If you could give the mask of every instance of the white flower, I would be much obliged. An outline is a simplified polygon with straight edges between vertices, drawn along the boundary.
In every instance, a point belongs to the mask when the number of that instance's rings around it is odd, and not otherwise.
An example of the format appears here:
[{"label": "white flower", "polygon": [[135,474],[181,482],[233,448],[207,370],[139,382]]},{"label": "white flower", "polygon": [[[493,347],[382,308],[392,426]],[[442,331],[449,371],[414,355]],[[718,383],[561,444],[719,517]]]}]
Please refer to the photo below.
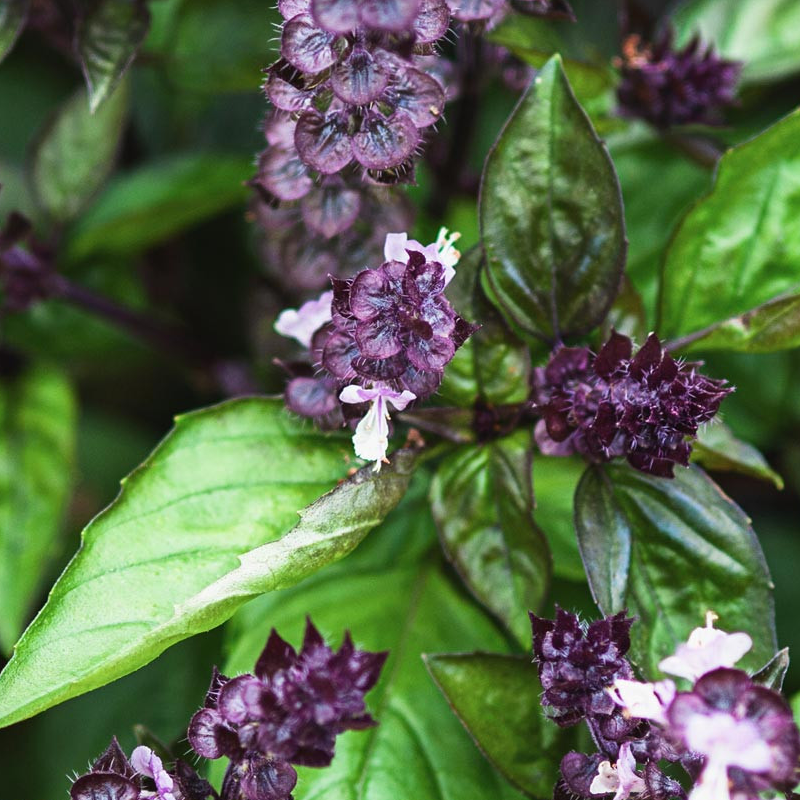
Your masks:
[{"label": "white flower", "polygon": [[601,762],[598,768],[598,773],[593,780],[589,788],[592,794],[604,794],[615,792],[614,800],[626,800],[632,794],[642,794],[646,789],[646,785],[643,779],[635,772],[636,762],[630,748],[630,744],[626,742],[620,746],[617,764],[613,765],[608,761]]},{"label": "white flower", "polygon": [[339,396],[340,402],[356,404],[366,402],[372,402],[367,413],[358,424],[352,439],[356,455],[368,461],[375,461],[374,471],[379,471],[382,463],[386,460],[388,445],[390,415],[388,405],[391,404],[396,410],[401,411],[417,396],[409,391],[397,392],[388,387],[379,385],[368,389],[352,383],[343,389]]},{"label": "white flower", "polygon": [[415,240],[409,239],[406,233],[391,233],[386,236],[384,251],[384,256],[387,261],[398,261],[402,263],[408,263],[408,251],[423,253],[428,261],[440,263],[444,268],[444,278],[446,287],[455,275],[455,266],[459,261],[461,254],[453,245],[460,238],[461,234],[457,232],[449,232],[447,228],[442,227],[439,231],[435,242],[426,246]]},{"label": "white flower", "polygon": [[635,718],[646,719],[661,724],[666,724],[666,717],[665,713],[675,696],[676,691],[675,684],[670,680],[666,680],[656,683],[645,683],[629,680],[619,679],[607,690],[616,703],[622,707],[627,716]]},{"label": "white flower", "polygon": [[689,749],[706,757],[704,769],[690,795],[690,800],[730,800],[728,767],[737,767],[749,772],[767,772],[774,765],[771,748],[753,723],[746,719],[738,719],[725,712],[710,714],[695,713],[685,724],[684,738]]},{"label": "white flower", "polygon": [[333,298],[333,291],[326,291],[317,300],[309,300],[298,309],[287,309],[281,312],[276,321],[274,327],[277,332],[284,336],[294,338],[307,348],[310,348],[314,333],[332,319],[331,306]]},{"label": "white flower", "polygon": [[752,639],[748,634],[741,632],[729,634],[714,628],[713,625],[716,615],[709,611],[706,616],[706,626],[692,631],[687,642],[678,646],[675,654],[660,661],[659,667],[663,672],[693,681],[705,674],[718,668],[734,666],[752,647]]},{"label": "white flower", "polygon": [[[174,785],[173,780],[164,768],[161,760],[152,749],[144,746],[137,746],[131,755],[130,761],[131,765],[136,772],[142,775],[153,779],[156,786],[156,793],[153,797],[159,800],[176,800],[173,791]],[[142,793],[143,797],[150,796],[150,793]]]}]

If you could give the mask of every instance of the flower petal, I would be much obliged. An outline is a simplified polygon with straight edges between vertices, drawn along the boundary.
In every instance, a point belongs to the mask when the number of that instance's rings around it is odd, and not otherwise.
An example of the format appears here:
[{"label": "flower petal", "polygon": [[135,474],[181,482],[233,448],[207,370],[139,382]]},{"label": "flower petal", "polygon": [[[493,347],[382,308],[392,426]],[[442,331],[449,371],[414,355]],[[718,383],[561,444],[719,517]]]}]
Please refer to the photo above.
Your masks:
[{"label": "flower petal", "polygon": [[359,24],[359,8],[357,0],[311,0],[311,14],[319,26],[332,33],[344,34],[354,30]]},{"label": "flower petal", "polygon": [[364,120],[360,131],[353,136],[352,145],[353,153],[361,165],[369,169],[382,170],[397,166],[407,159],[414,152],[421,138],[411,117],[402,111],[397,111],[388,119],[377,113],[370,113]]},{"label": "flower petal", "polygon": [[325,116],[314,110],[310,110],[303,113],[298,120],[295,132],[295,145],[302,161],[307,165],[323,174],[333,174],[338,172],[350,163],[353,157],[353,153],[346,126],[336,113]]},{"label": "flower petal", "polygon": [[281,55],[291,64],[303,72],[315,74],[321,72],[334,64],[338,57],[333,45],[336,40],[336,35],[317,27],[310,15],[301,14],[287,21],[283,28],[281,43]]},{"label": "flower petal", "polygon": [[389,76],[384,66],[364,47],[354,47],[352,51],[348,57],[338,62],[331,73],[331,87],[335,95],[345,102],[357,105],[364,105],[376,99],[384,90],[389,82]]}]

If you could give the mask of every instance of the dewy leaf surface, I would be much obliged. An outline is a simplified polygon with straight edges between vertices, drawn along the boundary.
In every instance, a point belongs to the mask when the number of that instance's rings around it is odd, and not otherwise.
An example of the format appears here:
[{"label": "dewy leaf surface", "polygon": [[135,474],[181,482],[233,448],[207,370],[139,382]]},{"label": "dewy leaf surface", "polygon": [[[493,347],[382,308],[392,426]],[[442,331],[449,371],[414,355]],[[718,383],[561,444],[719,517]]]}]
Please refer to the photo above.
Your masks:
[{"label": "dewy leaf surface", "polygon": [[673,17],[679,41],[686,42],[698,32],[706,42],[711,42],[724,57],[743,60],[742,82],[758,82],[783,78],[800,70],[800,5],[794,0],[759,0],[755,2],[742,2],[738,0],[689,0],[680,4]]},{"label": "dewy leaf surface", "polygon": [[493,300],[511,323],[525,333],[550,339],[587,331],[602,321],[619,289],[626,249],[621,193],[610,156],[572,92],[557,55],[541,69],[507,123],[486,162],[480,197],[481,231],[487,258],[486,275]]},{"label": "dewy leaf surface", "polygon": [[796,223],[800,210],[800,150],[796,147],[800,133],[800,111],[795,111],[757,137],[727,152],[720,161],[713,189],[689,211],[679,226],[667,251],[663,269],[659,332],[665,338],[683,336],[736,317],[780,296],[797,293],[800,288],[800,228]]},{"label": "dewy leaf surface", "polygon": [[515,785],[530,796],[549,800],[556,782],[560,777],[558,766],[563,755],[576,747],[574,731],[566,731],[545,717],[540,700],[541,685],[530,657],[517,657],[498,654],[473,653],[430,655],[425,659],[429,671],[457,715],[487,758]]},{"label": "dewy leaf surface", "polygon": [[338,644],[343,630],[349,628],[357,645],[370,650],[390,649],[390,656],[377,686],[366,698],[379,727],[366,731],[348,732],[338,737],[333,765],[323,770],[300,768],[295,800],[488,800],[512,800],[520,797],[479,753],[424,669],[422,654],[438,648],[473,650],[477,648],[500,651],[507,647],[505,639],[493,622],[453,584],[436,559],[412,564],[358,569],[348,562],[343,569],[326,570],[302,586],[258,599],[236,617],[230,657],[223,668],[227,675],[251,670],[272,625],[289,641],[300,644],[306,613],[333,644]]},{"label": "dewy leaf surface", "polygon": [[347,472],[349,448],[341,438],[324,436],[291,418],[278,400],[249,397],[178,418],[175,429],[147,461],[126,480],[119,498],[87,527],[80,550],[53,589],[47,603],[18,644],[15,654],[0,677],[0,725],[7,725],[122,676],[147,663],[174,643],[224,622],[245,601],[264,592],[290,585],[353,549],[398,501],[407,487],[415,457],[408,450],[394,453],[391,466],[377,473],[365,468],[304,510],[298,523],[298,511],[335,485]]},{"label": "dewy leaf surface", "polygon": [[78,91],[62,106],[38,143],[33,156],[31,179],[37,203],[56,221],[64,222],[74,218],[88,203],[104,182],[112,168],[122,134],[127,113],[128,93],[127,85],[123,84],[93,115],[90,111],[85,90]]},{"label": "dewy leaf surface", "polygon": [[75,446],[76,407],[72,388],[63,374],[51,365],[38,365],[26,369],[19,375],[0,380],[0,530],[0,631],[0,642],[3,652],[9,653],[21,632],[55,546],[71,483]]},{"label": "dewy leaf surface", "polygon": [[505,624],[523,646],[527,648],[531,634],[527,610],[538,611],[547,592],[552,568],[552,561],[547,541],[533,520],[532,455],[532,436],[530,431],[520,430],[511,436],[481,445],[466,445],[447,457],[436,472],[431,488],[432,509],[446,554],[475,596]]},{"label": "dewy leaf surface", "polygon": [[78,34],[78,50],[89,93],[90,110],[94,113],[103,101],[112,93],[132,62],[148,31],[150,16],[144,0],[102,0],[85,21]]},{"label": "dewy leaf surface", "polygon": [[771,581],[761,548],[745,514],[697,467],[677,470],[674,479],[655,478],[622,465],[590,466],[577,488],[575,514],[579,543],[593,596],[604,615],[626,609],[639,620],[632,629],[633,657],[650,679],[659,676],[657,663],[687,639],[691,630],[702,625],[706,610],[719,614],[719,627],[727,631],[745,631],[753,638],[754,648],[741,662],[744,668],[758,669],[776,653],[776,641]]}]

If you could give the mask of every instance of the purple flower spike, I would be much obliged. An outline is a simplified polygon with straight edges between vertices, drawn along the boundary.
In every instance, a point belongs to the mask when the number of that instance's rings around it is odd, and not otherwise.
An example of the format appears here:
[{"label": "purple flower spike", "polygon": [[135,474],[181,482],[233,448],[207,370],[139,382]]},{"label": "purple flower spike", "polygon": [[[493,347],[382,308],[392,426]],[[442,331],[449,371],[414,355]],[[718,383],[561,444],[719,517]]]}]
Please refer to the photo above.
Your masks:
[{"label": "purple flower spike", "polygon": [[672,477],[674,464],[688,465],[692,439],[696,437],[699,426],[713,418],[725,396],[733,390],[722,381],[708,378],[696,372],[694,364],[676,362],[663,348],[653,333],[633,358],[630,338],[614,333],[595,357],[587,348],[562,348],[555,353],[547,366],[536,370],[534,396],[542,417],[536,428],[536,440],[544,453],[562,455],[578,452],[596,461],[607,461],[623,455],[635,469],[662,477]]},{"label": "purple flower spike", "polygon": [[197,712],[190,723],[188,737],[192,748],[201,756],[216,758],[226,754],[231,760],[223,792],[224,797],[242,797],[248,800],[288,800],[296,782],[296,773],[291,765],[327,766],[333,759],[336,735],[347,730],[359,730],[376,724],[366,711],[364,696],[377,682],[387,654],[356,650],[348,633],[338,651],[331,650],[309,619],[303,644],[299,654],[273,630],[255,666],[255,674],[245,674],[231,680],[213,680],[207,707]]},{"label": "purple flower spike", "polygon": [[726,60],[715,56],[711,46],[704,48],[696,36],[681,50],[674,49],[672,31],[668,30],[653,43],[643,43],[637,34],[630,35],[623,44],[623,54],[618,63],[621,71],[621,80],[617,92],[621,112],[627,116],[642,118],[658,128],[665,129],[676,125],[693,124],[715,125],[721,123],[723,110],[735,103],[736,86],[742,66],[741,62]]},{"label": "purple flower spike", "polygon": [[610,716],[616,712],[615,703],[606,689],[617,679],[633,677],[632,670],[624,657],[630,646],[630,629],[633,619],[626,617],[624,612],[594,622],[587,626],[582,624],[577,616],[557,607],[555,620],[551,621],[530,614],[533,631],[533,650],[544,692],[542,698],[543,705],[552,709],[552,717],[559,725],[570,726],[589,716]]},{"label": "purple flower spike", "polygon": [[[458,317],[443,294],[447,274],[434,245],[437,261],[431,261],[431,251],[415,242],[410,244],[403,261],[389,260],[376,270],[364,270],[351,281],[334,282],[333,330],[323,349],[322,364],[327,371],[344,383],[358,383],[367,387],[378,383],[398,392],[406,390],[423,400],[439,386],[444,368],[472,329]],[[387,252],[395,252],[397,235],[387,236]],[[449,254],[452,240],[442,241],[442,253]]]}]

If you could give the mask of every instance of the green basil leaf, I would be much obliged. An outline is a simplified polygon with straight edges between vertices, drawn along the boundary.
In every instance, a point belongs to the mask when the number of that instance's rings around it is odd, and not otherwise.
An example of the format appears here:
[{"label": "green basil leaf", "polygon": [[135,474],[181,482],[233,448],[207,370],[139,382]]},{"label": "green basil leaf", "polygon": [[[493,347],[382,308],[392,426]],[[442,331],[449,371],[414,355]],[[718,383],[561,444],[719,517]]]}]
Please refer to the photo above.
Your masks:
[{"label": "green basil leaf", "polygon": [[698,468],[679,469],[674,479],[655,478],[623,465],[590,466],[576,489],[575,518],[579,543],[593,596],[604,615],[626,609],[639,620],[632,630],[632,656],[649,678],[657,677],[659,660],[673,653],[677,645],[687,639],[691,629],[700,626],[708,609],[718,613],[722,630],[748,632],[755,645],[742,662],[745,668],[758,668],[777,651],[771,581],[761,547],[745,514]]},{"label": "green basil leaf", "polygon": [[36,365],[13,377],[5,377],[0,380],[0,515],[0,608],[0,644],[4,653],[10,653],[25,624],[54,550],[71,485],[75,451],[76,404],[72,388],[64,375],[51,365]]},{"label": "green basil leaf", "polygon": [[782,688],[784,680],[790,664],[789,652],[789,648],[783,648],[766,664],[752,676],[754,681],[771,689],[780,692]]},{"label": "green basil leaf", "polygon": [[[325,769],[298,768],[299,778],[294,794],[297,800],[395,800],[402,797],[417,800],[510,800],[521,797],[480,755],[425,671],[422,654],[441,647],[456,650],[481,648],[504,651],[506,639],[492,621],[453,584],[437,558],[420,563],[377,569],[326,569],[300,587],[260,598],[243,609],[233,621],[229,639],[230,657],[223,668],[227,675],[251,670],[273,625],[287,641],[300,643],[306,614],[334,644],[347,628],[361,648],[391,651],[377,687],[366,698],[379,726],[366,731],[351,731],[338,736],[333,764]],[[214,775],[225,766],[215,762]]]},{"label": "green basil leaf", "polygon": [[586,466],[581,457],[553,457],[536,453],[533,462],[533,482],[535,494],[534,520],[547,538],[553,557],[553,572],[556,577],[574,581],[585,582],[585,573],[578,546],[573,517],[573,500],[576,488]]},{"label": "green basil leaf", "polygon": [[712,350],[725,350],[755,353],[764,353],[793,348],[800,344],[800,294],[793,294],[787,297],[778,298],[734,317],[712,325],[706,329],[686,337],[687,346],[683,347],[680,339],[671,345],[684,351],[697,347],[705,351]]},{"label": "green basil leaf", "polygon": [[779,79],[800,71],[800,6],[793,0],[761,0],[757,3],[743,3],[738,0],[689,0],[680,5],[673,16],[679,43],[686,43],[697,33],[705,40],[714,44],[717,51],[726,57],[743,61],[742,83]]},{"label": "green basil leaf", "polygon": [[198,153],[175,156],[114,177],[95,203],[76,222],[70,231],[66,246],[66,259],[76,261],[95,255],[111,253],[129,255],[155,245],[186,228],[229,208],[243,203],[249,193],[243,183],[252,172],[252,160],[220,153]]},{"label": "green basil leaf", "polygon": [[477,398],[492,405],[518,403],[525,400],[529,392],[531,361],[527,346],[516,337],[483,293],[480,280],[484,251],[476,246],[463,256],[458,265],[456,275],[448,287],[447,294],[459,314],[469,321],[480,323],[481,328],[464,343],[448,366],[439,393],[444,402],[472,408]]},{"label": "green basil leaf", "polygon": [[590,330],[604,319],[619,289],[626,249],[624,220],[620,189],[610,157],[574,96],[557,55],[542,68],[510,118],[486,161],[480,199],[481,230],[487,259],[485,276],[501,312],[526,334],[553,339]]},{"label": "green basil leaf", "polygon": [[703,426],[693,447],[692,460],[702,465],[708,470],[731,471],[770,481],[780,490],[784,485],[782,477],[770,467],[763,455],[754,447],[745,441],[738,439],[724,423],[715,420],[714,424]]},{"label": "green basil leaf", "polygon": [[796,111],[754,139],[728,151],[720,160],[713,189],[689,211],[678,228],[666,254],[662,277],[661,322],[658,329],[664,338],[673,338],[703,330],[749,311],[782,295],[797,293],[800,286],[800,231],[794,223],[800,211],[800,153],[796,145],[800,131],[800,111]]},{"label": "green basil leaf", "polygon": [[392,454],[392,466],[377,473],[365,468],[302,511],[297,522],[297,511],[337,484],[347,470],[350,449],[340,437],[327,437],[293,420],[278,400],[248,397],[177,418],[176,427],[149,459],[125,480],[119,498],[86,528],[80,550],[54,587],[45,606],[18,643],[15,654],[0,677],[0,726],[7,725],[136,670],[178,641],[221,624],[245,601],[262,593],[293,584],[352,550],[400,499],[408,484],[415,456],[407,450]]},{"label": "green basil leaf", "polygon": [[58,112],[37,145],[33,158],[31,179],[36,199],[45,212],[57,221],[64,222],[74,218],[88,203],[105,181],[113,166],[127,115],[128,99],[127,85],[123,84],[93,115],[90,111],[85,90],[76,92]]},{"label": "green basil leaf", "polygon": [[148,32],[150,19],[148,9],[143,0],[103,0],[82,24],[78,34],[77,50],[88,88],[90,108],[93,114],[100,105],[113,91],[131,64]]},{"label": "green basil leaf", "polygon": [[529,796],[549,800],[559,776],[559,763],[564,754],[575,747],[574,732],[561,729],[544,715],[540,700],[541,686],[536,676],[536,669],[529,657],[520,658],[496,654],[456,654],[429,655],[424,658],[429,671],[456,714],[484,754],[510,782]]},{"label": "green basil leaf", "polygon": [[532,432],[521,430],[510,436],[478,446],[464,446],[444,459],[434,477],[431,487],[432,508],[445,552],[473,594],[503,622],[525,649],[531,640],[527,610],[539,610],[548,590],[552,563],[547,541],[533,520],[532,457]]},{"label": "green basil leaf", "polygon": [[9,52],[10,52],[23,28],[26,20],[31,0],[0,0],[0,63]]},{"label": "green basil leaf", "polygon": [[628,256],[625,271],[633,285],[642,295],[647,314],[646,334],[654,324],[660,267],[670,238],[681,219],[694,202],[708,190],[711,180],[708,170],[685,157],[641,124],[624,133],[610,136],[607,142],[619,179],[624,200],[626,229],[629,242]]}]

